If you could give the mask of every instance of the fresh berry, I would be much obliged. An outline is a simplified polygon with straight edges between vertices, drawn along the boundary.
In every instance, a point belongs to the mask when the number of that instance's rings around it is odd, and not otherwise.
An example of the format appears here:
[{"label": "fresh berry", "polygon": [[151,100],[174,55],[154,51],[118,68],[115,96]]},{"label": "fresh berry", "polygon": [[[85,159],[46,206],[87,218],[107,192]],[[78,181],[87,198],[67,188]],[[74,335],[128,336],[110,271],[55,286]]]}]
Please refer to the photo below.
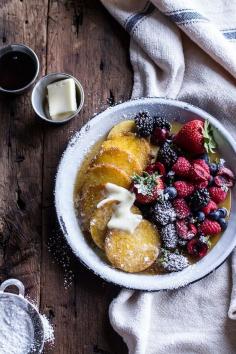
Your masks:
[{"label": "fresh berry", "polygon": [[181,271],[189,265],[189,261],[188,261],[187,257],[184,256],[180,254],[176,251],[177,252],[171,252],[167,250],[163,250],[161,255],[160,262],[162,266],[166,271],[171,272]]},{"label": "fresh berry", "polygon": [[194,189],[194,185],[192,183],[184,181],[177,181],[175,182],[174,183],[174,187],[175,187],[177,191],[178,197],[183,198],[187,197],[193,193]]},{"label": "fresh berry", "polygon": [[197,159],[193,161],[193,163],[197,163],[199,165],[206,171],[208,175],[210,174],[210,170],[208,164],[202,159]]},{"label": "fresh berry", "polygon": [[218,170],[218,165],[215,163],[210,163],[209,168],[210,166],[210,172],[213,176],[216,175],[216,174]]},{"label": "fresh berry", "polygon": [[183,198],[178,198],[173,201],[173,206],[175,210],[178,219],[183,219],[189,216],[190,214],[190,210],[186,202]]},{"label": "fresh berry", "polygon": [[224,186],[228,187],[232,187],[233,186],[235,182],[235,178],[233,172],[229,169],[225,167],[221,167],[218,172],[214,179],[214,182],[216,186],[220,187]]},{"label": "fresh berry", "polygon": [[220,218],[224,218],[227,217],[228,213],[228,210],[224,207],[220,208],[219,207],[218,211],[220,214]]},{"label": "fresh berry", "polygon": [[144,111],[137,114],[134,119],[135,121],[137,132],[139,136],[144,137],[148,137],[152,133],[154,126],[154,122],[153,117],[151,117],[149,113]]},{"label": "fresh berry", "polygon": [[202,208],[202,211],[207,215],[211,212],[216,210],[217,209],[217,205],[214,201],[210,200],[206,206]]},{"label": "fresh berry", "polygon": [[213,235],[217,234],[221,232],[221,228],[220,224],[216,221],[211,220],[206,218],[202,224],[201,223],[200,230],[201,232],[206,235]]},{"label": "fresh berry", "polygon": [[171,170],[172,171],[170,171],[167,173],[165,181],[167,185],[172,185],[174,183],[175,177],[175,172]]},{"label": "fresh berry", "polygon": [[174,171],[177,176],[184,177],[188,177],[191,167],[191,165],[189,161],[184,157],[179,157],[174,165],[173,164],[172,170]]},{"label": "fresh berry", "polygon": [[189,152],[196,154],[201,154],[205,152],[212,152],[216,145],[214,141],[211,127],[208,121],[203,122],[200,120],[192,120],[183,125],[183,126],[175,137],[174,142],[179,146]]},{"label": "fresh berry", "polygon": [[202,211],[198,211],[195,215],[195,217],[198,223],[199,222],[200,223],[204,221],[205,219],[205,213]]},{"label": "fresh berry", "polygon": [[164,184],[161,178],[157,174],[149,175],[149,174],[145,172],[142,176],[136,175],[133,178],[132,190],[135,194],[137,202],[138,202],[142,204],[146,204],[154,202],[160,195],[164,189]]},{"label": "fresh berry", "polygon": [[178,236],[178,245],[183,248],[184,247],[186,246],[188,241],[180,238]]},{"label": "fresh berry", "polygon": [[208,167],[203,160],[197,160],[198,162],[193,162],[192,167],[190,173],[190,179],[195,182],[203,182],[207,181],[207,185],[210,177],[209,168],[208,171],[205,167],[204,168],[202,162],[200,165],[199,162],[200,161],[201,161]]},{"label": "fresh berry", "polygon": [[165,187],[164,194],[169,198],[167,199],[171,200],[177,197],[177,192],[176,188],[172,187],[167,187],[166,189]]},{"label": "fresh berry", "polygon": [[159,226],[160,225],[164,226],[170,223],[173,223],[176,219],[176,213],[172,205],[169,201],[160,201],[162,202],[157,202],[154,206],[151,211],[152,215],[152,219],[154,223],[155,223]]},{"label": "fresh berry", "polygon": [[160,233],[163,244],[164,247],[168,249],[175,249],[177,246],[177,241],[178,239],[176,229],[174,224],[167,224],[167,225],[161,228]]},{"label": "fresh berry", "polygon": [[220,217],[220,214],[218,210],[216,210],[211,212],[208,214],[208,217],[213,220],[218,221]]},{"label": "fresh berry", "polygon": [[197,233],[197,229],[194,224],[187,223],[185,220],[178,220],[176,223],[176,227],[177,233],[180,238],[185,240],[189,240],[193,238]]},{"label": "fresh berry", "polygon": [[187,250],[190,255],[192,255],[196,256],[200,258],[204,257],[207,254],[208,250],[208,244],[199,240],[200,239],[193,238],[195,239],[190,240],[187,245]]},{"label": "fresh berry", "polygon": [[209,188],[209,193],[212,200],[214,201],[218,204],[222,202],[226,199],[227,195],[227,187],[223,189],[220,187],[214,187],[214,186]]},{"label": "fresh berry", "polygon": [[165,142],[160,148],[158,152],[157,159],[158,160],[169,167],[170,167],[177,161],[178,157],[177,153],[173,145],[174,144],[168,143],[170,142]]},{"label": "fresh berry", "polygon": [[165,119],[167,118],[155,116],[153,118],[154,124],[154,128],[159,127],[157,128],[166,129],[168,131],[172,130],[171,129],[171,124]]},{"label": "fresh berry", "polygon": [[195,191],[189,198],[189,202],[190,206],[193,211],[197,211],[201,209],[207,205],[209,203],[210,199],[209,193],[207,189],[206,188],[202,188]]},{"label": "fresh berry", "polygon": [[149,164],[147,167],[145,171],[149,174],[154,174],[152,173],[158,172],[161,176],[165,176],[166,172],[165,167],[161,162],[154,162],[156,163]]},{"label": "fresh berry", "polygon": [[225,231],[228,225],[228,223],[224,218],[220,218],[219,217],[218,222],[220,225],[222,231]]},{"label": "fresh berry", "polygon": [[155,145],[160,145],[164,143],[169,136],[169,131],[163,128],[163,129],[157,127],[156,129],[155,127],[151,137],[151,142]]}]

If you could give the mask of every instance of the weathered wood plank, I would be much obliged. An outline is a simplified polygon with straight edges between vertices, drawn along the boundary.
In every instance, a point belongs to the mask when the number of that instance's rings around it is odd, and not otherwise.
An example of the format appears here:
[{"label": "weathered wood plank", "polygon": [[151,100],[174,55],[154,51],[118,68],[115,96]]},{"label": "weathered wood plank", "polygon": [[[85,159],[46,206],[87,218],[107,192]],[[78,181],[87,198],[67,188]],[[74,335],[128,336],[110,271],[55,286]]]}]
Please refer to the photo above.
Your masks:
[{"label": "weathered wood plank", "polygon": [[69,137],[78,129],[95,113],[107,107],[109,100],[115,102],[129,98],[132,82],[132,76],[128,61],[128,37],[115,21],[107,13],[98,1],[92,0],[85,1],[51,1],[49,9],[47,67],[48,72],[62,71],[74,74],[81,82],[85,91],[85,105],[83,110],[77,118],[68,124],[61,127],[45,127],[43,175],[43,237],[41,291],[41,310],[51,314],[55,326],[56,344],[52,352],[56,354],[82,354],[103,353],[118,354],[127,353],[126,347],[118,336],[112,330],[109,324],[107,310],[111,300],[119,290],[114,286],[104,283],[82,267],[77,260],[72,259],[72,267],[75,277],[72,285],[67,291],[63,286],[63,274],[61,266],[52,263],[52,256],[48,253],[47,242],[55,226],[55,220],[52,190],[54,186],[54,177],[61,153],[65,147]]},{"label": "weathered wood plank", "polygon": [[[42,174],[41,170],[42,164],[42,143],[43,139],[42,130],[35,118],[30,104],[30,93],[14,98],[0,97],[0,115],[1,119],[0,140],[0,257],[0,281],[10,277],[16,277],[24,282],[28,294],[36,300],[39,300],[40,280],[41,238],[41,197]],[[11,0],[7,1],[1,1],[0,42],[2,46],[11,43],[24,43],[32,47],[38,55],[43,69],[45,60],[47,11],[47,0],[43,0],[39,3],[33,0],[25,1]]]}]

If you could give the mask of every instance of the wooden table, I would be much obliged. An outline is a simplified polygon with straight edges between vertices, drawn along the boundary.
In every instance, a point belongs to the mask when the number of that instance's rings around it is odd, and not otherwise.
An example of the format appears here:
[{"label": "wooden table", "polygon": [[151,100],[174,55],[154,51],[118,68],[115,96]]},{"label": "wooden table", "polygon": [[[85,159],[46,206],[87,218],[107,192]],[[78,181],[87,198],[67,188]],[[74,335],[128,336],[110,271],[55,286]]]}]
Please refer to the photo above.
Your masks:
[{"label": "wooden table", "polygon": [[[105,283],[84,268],[66,249],[65,243],[57,229],[53,197],[55,174],[60,157],[71,135],[96,113],[104,109],[110,104],[130,98],[132,83],[132,75],[128,53],[129,37],[97,0],[57,0],[0,0],[1,9],[0,34],[1,45],[17,42],[24,43],[34,49],[39,57],[41,65],[40,75],[57,71],[71,73],[81,81],[85,91],[85,105],[79,116],[66,125],[57,127],[43,123],[36,119],[30,103],[30,93],[19,97],[0,97],[0,104],[0,231],[0,282],[13,276],[24,282],[27,294],[39,304],[41,312],[49,316],[54,325],[56,341],[54,347],[44,351],[57,354],[120,354],[127,353],[127,349],[118,335],[112,330],[108,320],[108,305],[120,289]],[[66,281],[71,274],[72,284],[66,289],[64,285],[66,272]]]}]

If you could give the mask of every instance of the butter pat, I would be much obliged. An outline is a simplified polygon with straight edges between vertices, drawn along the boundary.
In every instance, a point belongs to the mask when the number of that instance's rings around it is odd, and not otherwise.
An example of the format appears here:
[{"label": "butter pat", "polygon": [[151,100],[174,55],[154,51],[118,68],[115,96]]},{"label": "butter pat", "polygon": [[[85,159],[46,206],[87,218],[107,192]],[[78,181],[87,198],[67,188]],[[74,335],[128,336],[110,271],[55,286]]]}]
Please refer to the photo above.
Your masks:
[{"label": "butter pat", "polygon": [[75,84],[74,79],[70,78],[64,80],[58,81],[47,86],[49,111],[50,117],[54,120],[62,120],[68,117],[77,111],[76,92]]}]

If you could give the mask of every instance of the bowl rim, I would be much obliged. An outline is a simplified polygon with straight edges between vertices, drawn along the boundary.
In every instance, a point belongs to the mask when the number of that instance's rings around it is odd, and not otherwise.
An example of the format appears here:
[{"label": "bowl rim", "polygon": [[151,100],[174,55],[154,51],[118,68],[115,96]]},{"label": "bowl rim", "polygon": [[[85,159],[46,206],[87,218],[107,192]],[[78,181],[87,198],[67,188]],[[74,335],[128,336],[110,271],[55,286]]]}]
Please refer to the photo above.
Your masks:
[{"label": "bowl rim", "polygon": [[[145,97],[143,98],[137,98],[129,100],[108,108],[105,110],[99,113],[91,119],[83,126],[79,132],[75,133],[69,141],[67,147],[62,156],[58,167],[54,192],[55,194],[55,204],[58,221],[61,229],[65,237],[73,252],[83,265],[84,265],[94,273],[107,282],[129,289],[147,291],[155,291],[175,289],[194,283],[204,278],[222,265],[231,253],[236,245],[236,238],[229,247],[224,249],[221,256],[214,262],[214,266],[204,273],[194,277],[190,280],[186,281],[180,281],[174,286],[168,286],[164,287],[154,286],[148,287],[142,284],[136,285],[134,280],[131,286],[125,281],[121,281],[109,276],[102,274],[98,271],[90,264],[88,264],[84,256],[75,251],[73,243],[68,236],[65,224],[60,209],[58,202],[58,196],[60,187],[59,182],[60,176],[62,172],[63,166],[66,156],[66,152],[74,146],[75,140],[83,136],[83,133],[90,128],[91,123],[95,125],[98,120],[100,124],[101,115],[108,111],[108,113],[113,114],[122,106],[131,105],[130,108],[134,106],[137,103],[142,104],[153,104],[170,105],[182,109],[199,116],[204,120],[209,120],[216,129],[220,131],[225,141],[226,139],[236,156],[236,143],[230,134],[218,120],[204,110],[186,102],[168,98],[156,97]],[[157,275],[147,275],[150,277],[159,276]],[[181,272],[171,273],[169,274],[180,274]],[[115,271],[121,272],[111,267],[109,267]],[[133,274],[123,273],[128,276]],[[137,274],[140,279],[142,275]],[[193,265],[187,268],[191,268],[195,265]],[[83,233],[81,229],[79,230]]]},{"label": "bowl rim", "polygon": [[[81,110],[84,104],[85,96],[83,87],[79,80],[72,75],[67,73],[61,72],[53,72],[43,76],[38,80],[33,89],[31,95],[31,103],[35,113],[36,113],[39,118],[43,120],[52,124],[60,125],[67,122],[76,117]],[[80,94],[80,103],[76,110],[73,114],[66,118],[62,120],[52,120],[41,114],[39,112],[35,106],[34,102],[34,98],[36,94],[37,90],[37,89],[44,80],[51,77],[55,76],[60,75],[64,76],[64,79],[68,78],[72,78],[75,82],[76,85],[79,90]],[[56,77],[54,82],[53,80],[51,83],[58,81],[59,79],[57,81]]]}]

